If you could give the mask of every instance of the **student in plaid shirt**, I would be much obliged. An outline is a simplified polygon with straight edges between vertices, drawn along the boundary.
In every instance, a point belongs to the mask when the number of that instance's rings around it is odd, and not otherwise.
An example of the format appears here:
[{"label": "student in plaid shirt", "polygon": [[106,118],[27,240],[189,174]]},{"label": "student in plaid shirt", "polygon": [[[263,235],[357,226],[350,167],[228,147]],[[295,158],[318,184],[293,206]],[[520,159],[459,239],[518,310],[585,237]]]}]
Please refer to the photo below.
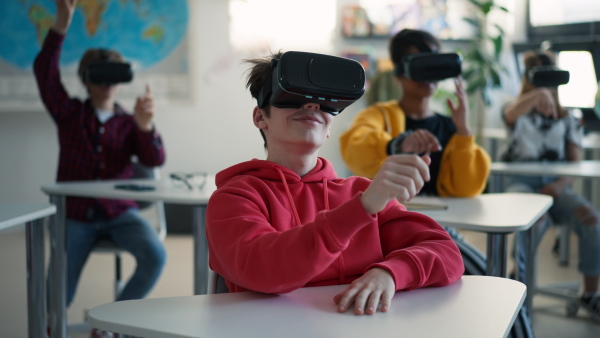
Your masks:
[{"label": "student in plaid shirt", "polygon": [[[76,6],[76,0],[57,0],[57,20],[47,34],[43,46],[34,63],[34,70],[42,101],[57,126],[60,148],[57,181],[69,181],[119,179],[130,178],[133,173],[131,158],[135,154],[141,163],[147,166],[158,166],[164,163],[165,153],[160,136],[153,126],[154,108],[152,95],[147,85],[145,95],[137,99],[133,115],[129,114],[115,101],[118,85],[103,85],[85,82],[82,74],[88,65],[98,62],[123,62],[121,55],[114,51],[99,49],[88,50],[82,58],[79,68],[79,75],[90,97],[83,102],[69,96],[62,84],[59,71],[59,59],[62,45]],[[119,296],[119,300],[143,298],[151,289],[158,279],[166,260],[165,250],[155,231],[146,220],[140,217],[135,201],[80,198],[67,198],[66,208],[67,216],[66,226],[67,242],[67,306],[72,302],[80,274],[94,244],[102,237],[109,238],[136,257],[137,265],[135,272]]]}]

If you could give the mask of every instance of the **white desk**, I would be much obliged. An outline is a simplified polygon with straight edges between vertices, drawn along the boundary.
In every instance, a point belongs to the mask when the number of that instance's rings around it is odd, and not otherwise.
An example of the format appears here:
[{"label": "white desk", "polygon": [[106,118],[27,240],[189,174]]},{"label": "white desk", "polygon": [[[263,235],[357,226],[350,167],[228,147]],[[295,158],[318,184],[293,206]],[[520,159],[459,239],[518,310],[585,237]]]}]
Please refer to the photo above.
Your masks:
[{"label": "white desk", "polygon": [[[600,179],[600,160],[587,160],[579,162],[553,163],[527,162],[493,162],[490,167],[491,173],[494,177],[494,187],[502,187],[501,179],[503,175],[518,175],[541,176],[556,176],[580,178],[587,180],[596,179]],[[535,280],[535,271],[533,270],[535,266],[535,248],[529,247],[528,252],[526,278],[528,289],[532,291],[528,294],[527,304],[531,309],[531,299],[536,291]],[[591,201],[592,197],[591,181],[584,183],[584,195]],[[528,235],[531,238],[536,238],[532,230]]]},{"label": "white desk", "polygon": [[511,233],[528,230],[552,205],[552,197],[539,194],[500,193],[497,194],[484,194],[469,198],[438,198],[448,205],[448,210],[421,210],[417,211],[434,219],[443,226],[480,232],[488,233],[487,254],[487,274],[493,276],[506,277],[506,236]]},{"label": "white desk", "polygon": [[45,312],[46,308],[45,289],[44,254],[44,238],[43,219],[51,215],[55,214],[56,210],[55,206],[48,204],[0,204],[0,230],[26,223],[26,258],[28,310],[28,326],[29,337],[46,337],[46,319]]},{"label": "white desk", "polygon": [[508,175],[521,175],[544,176],[559,176],[581,178],[600,178],[600,160],[586,160],[578,162],[560,162],[556,163],[526,162],[493,162],[490,167],[491,174]]},{"label": "white desk", "polygon": [[[500,193],[496,194],[484,194],[469,198],[439,198],[448,205],[448,210],[421,210],[417,211],[434,219],[443,226],[481,232],[485,232],[487,236],[486,254],[487,258],[487,275],[502,277],[506,277],[507,253],[507,238],[510,233],[529,230],[536,221],[552,206],[553,200],[550,196],[538,194]],[[530,308],[532,298],[528,295],[526,303]],[[525,279],[530,283],[533,270],[529,270],[530,278]],[[527,262],[531,266],[535,262]]]},{"label": "white desk", "polygon": [[173,337],[258,337],[262,338],[277,337],[293,338],[298,337],[343,337],[347,338],[362,337],[461,337],[506,337],[523,302],[526,288],[522,283],[507,279],[484,276],[465,276],[448,287],[419,289],[395,294],[390,311],[369,316],[355,316],[350,312],[338,314],[332,297],[347,286],[341,285],[298,289],[290,293],[281,295],[269,295],[251,292],[123,301],[99,306],[89,311],[89,321],[92,326],[106,330],[135,336],[168,338]]},{"label": "white desk", "polygon": [[[495,160],[499,147],[500,142],[505,142],[507,138],[507,132],[505,128],[484,128],[483,135],[489,142],[490,153],[491,157]],[[582,147],[584,151],[584,159],[592,159],[592,151],[600,148],[600,133],[596,132],[591,132],[583,136],[582,143]]]},{"label": "white desk", "polygon": [[[53,337],[66,337],[66,276],[65,225],[65,196],[78,197],[119,199],[128,199],[140,201],[155,201],[192,206],[194,210],[194,224],[193,228],[194,248],[193,264],[194,268],[194,294],[206,294],[208,287],[208,251],[205,230],[205,211],[209,198],[216,188],[214,181],[214,176],[209,175],[206,183],[202,190],[195,187],[191,191],[184,186],[176,187],[167,179],[159,181],[141,179],[121,180],[65,182],[56,183],[42,186],[42,190],[51,197],[51,201],[57,208],[56,220],[51,224],[50,235],[53,240],[51,245],[50,280],[50,311],[54,314],[52,325],[53,329],[52,333]],[[153,186],[156,190],[146,191],[134,191],[115,189],[115,184],[134,183]]]}]

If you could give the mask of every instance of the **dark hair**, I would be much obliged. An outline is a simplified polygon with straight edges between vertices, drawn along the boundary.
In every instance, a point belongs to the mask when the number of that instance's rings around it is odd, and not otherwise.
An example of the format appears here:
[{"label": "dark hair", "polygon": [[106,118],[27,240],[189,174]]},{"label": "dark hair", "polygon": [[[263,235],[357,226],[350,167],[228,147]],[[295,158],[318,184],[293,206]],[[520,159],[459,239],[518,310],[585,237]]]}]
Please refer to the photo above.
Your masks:
[{"label": "dark hair", "polygon": [[[246,88],[250,90],[251,96],[255,99],[257,99],[261,90],[268,78],[272,76],[273,68],[271,65],[271,60],[278,59],[282,56],[283,52],[280,51],[276,53],[273,53],[269,56],[263,58],[249,59],[243,60],[243,62],[252,65],[248,70]],[[270,105],[266,105],[264,108],[266,116],[270,118]],[[265,150],[267,147],[267,142],[263,131],[259,130],[263,139]]]},{"label": "dark hair", "polygon": [[81,58],[78,69],[78,75],[82,82],[84,82],[83,76],[86,68],[90,65],[95,63],[104,62],[124,62],[124,58],[119,52],[111,50],[105,49],[88,49]]},{"label": "dark hair", "polygon": [[421,52],[430,52],[432,46],[440,50],[441,43],[438,39],[428,32],[422,30],[408,29],[403,29],[392,38],[389,43],[389,49],[390,57],[394,65],[398,65],[402,63],[403,59],[408,53],[408,49],[413,46],[417,48]]}]

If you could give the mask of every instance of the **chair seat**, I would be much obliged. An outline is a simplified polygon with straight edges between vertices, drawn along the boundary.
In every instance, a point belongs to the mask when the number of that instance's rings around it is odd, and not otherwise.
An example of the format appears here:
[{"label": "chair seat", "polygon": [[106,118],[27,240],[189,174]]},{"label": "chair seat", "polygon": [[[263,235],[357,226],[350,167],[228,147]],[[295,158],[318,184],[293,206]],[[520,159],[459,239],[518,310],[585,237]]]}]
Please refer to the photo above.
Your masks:
[{"label": "chair seat", "polygon": [[98,242],[94,247],[94,252],[103,253],[118,253],[124,251],[124,249],[123,249],[118,246],[111,240],[107,239],[103,239]]}]

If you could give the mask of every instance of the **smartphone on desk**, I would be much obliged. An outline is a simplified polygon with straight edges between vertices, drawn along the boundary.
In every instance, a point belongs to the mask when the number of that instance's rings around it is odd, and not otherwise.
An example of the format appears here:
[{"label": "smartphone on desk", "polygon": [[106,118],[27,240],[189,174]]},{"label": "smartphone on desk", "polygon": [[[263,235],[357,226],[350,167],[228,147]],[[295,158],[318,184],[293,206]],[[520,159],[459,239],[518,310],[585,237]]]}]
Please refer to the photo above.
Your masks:
[{"label": "smartphone on desk", "polygon": [[115,184],[115,189],[127,190],[134,191],[150,191],[155,190],[155,187],[149,185],[135,184]]}]

